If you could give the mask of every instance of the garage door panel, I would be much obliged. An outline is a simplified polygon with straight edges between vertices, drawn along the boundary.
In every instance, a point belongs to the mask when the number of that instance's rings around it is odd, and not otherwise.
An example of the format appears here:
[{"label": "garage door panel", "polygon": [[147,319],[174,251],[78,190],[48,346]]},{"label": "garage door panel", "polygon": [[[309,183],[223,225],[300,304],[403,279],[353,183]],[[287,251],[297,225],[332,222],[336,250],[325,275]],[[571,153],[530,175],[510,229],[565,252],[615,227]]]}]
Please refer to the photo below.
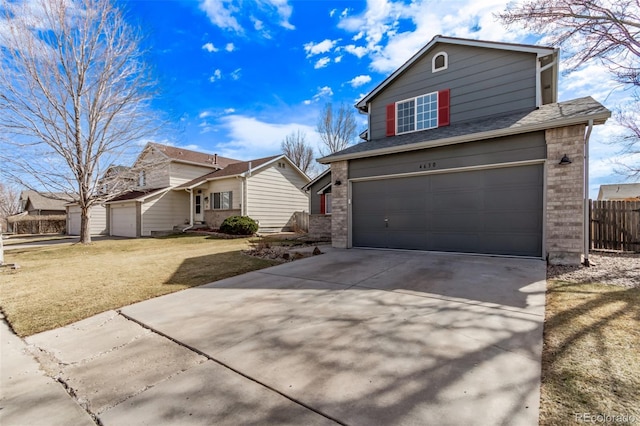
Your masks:
[{"label": "garage door panel", "polygon": [[[462,252],[542,256],[542,232],[543,166],[538,164],[517,167],[477,170],[468,172],[446,173],[381,180],[352,182],[352,244],[357,247],[380,247]],[[384,218],[389,218],[388,227],[384,226]]]},{"label": "garage door panel", "polygon": [[136,222],[136,206],[118,207],[111,206],[111,235],[115,236],[130,237],[137,237]]}]

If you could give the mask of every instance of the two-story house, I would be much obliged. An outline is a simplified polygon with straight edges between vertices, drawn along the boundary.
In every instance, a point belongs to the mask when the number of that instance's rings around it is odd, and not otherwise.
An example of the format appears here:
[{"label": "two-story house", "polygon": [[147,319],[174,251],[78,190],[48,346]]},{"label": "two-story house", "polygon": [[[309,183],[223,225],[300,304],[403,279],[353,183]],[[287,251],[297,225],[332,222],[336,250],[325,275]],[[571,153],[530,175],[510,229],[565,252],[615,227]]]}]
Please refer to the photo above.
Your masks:
[{"label": "two-story house", "polygon": [[168,231],[177,226],[187,229],[197,224],[201,224],[217,228],[225,218],[234,215],[247,215],[258,221],[261,232],[288,230],[292,227],[294,212],[307,210],[308,199],[302,188],[310,179],[284,155],[245,161],[150,142],[142,151],[132,168],[138,171],[137,180],[132,190],[112,199],[106,203],[109,235],[131,237],[149,236],[156,231]]},{"label": "two-story house", "polygon": [[[558,49],[537,46],[501,43],[437,36],[355,105],[368,119],[368,130],[363,135],[366,141],[318,160],[331,166],[331,222],[332,244],[339,248],[366,247],[471,253],[546,258],[553,263],[579,264],[585,247],[585,159],[592,126],[604,123],[611,115],[607,109],[590,97],[558,102]],[[310,196],[317,196],[319,188],[310,188]]]}]

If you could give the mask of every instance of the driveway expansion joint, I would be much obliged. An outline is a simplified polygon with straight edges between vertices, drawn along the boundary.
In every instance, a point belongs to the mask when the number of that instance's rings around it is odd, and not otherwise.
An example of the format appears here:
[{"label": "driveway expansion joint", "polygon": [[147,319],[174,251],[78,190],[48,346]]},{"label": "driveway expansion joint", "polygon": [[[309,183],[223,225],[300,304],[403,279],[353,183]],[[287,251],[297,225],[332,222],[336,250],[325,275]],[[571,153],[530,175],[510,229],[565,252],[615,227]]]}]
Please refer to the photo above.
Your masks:
[{"label": "driveway expansion joint", "polygon": [[142,327],[167,339],[185,348],[198,354],[223,367],[283,397],[292,402],[342,426],[348,426],[347,424],[328,414],[314,408],[295,398],[272,387],[267,384],[252,377],[211,356],[208,354],[192,346],[178,340],[160,331],[155,329],[140,321],[126,314],[120,310],[115,311],[125,318],[136,323]]}]

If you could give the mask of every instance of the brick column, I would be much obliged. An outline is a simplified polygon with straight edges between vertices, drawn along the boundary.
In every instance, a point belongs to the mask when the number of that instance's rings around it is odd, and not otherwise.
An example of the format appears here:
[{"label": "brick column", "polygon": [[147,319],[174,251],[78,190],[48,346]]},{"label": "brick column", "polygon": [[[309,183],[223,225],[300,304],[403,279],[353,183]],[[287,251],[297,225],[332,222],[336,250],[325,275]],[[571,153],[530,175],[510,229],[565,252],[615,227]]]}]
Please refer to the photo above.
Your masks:
[{"label": "brick column", "polygon": [[[336,248],[348,248],[348,161],[338,161],[331,164],[331,180],[332,184],[331,201],[332,205],[331,218],[331,228],[332,246]],[[334,184],[338,179],[342,183],[339,185]]]},{"label": "brick column", "polygon": [[[584,144],[585,125],[575,126],[546,130],[547,155],[546,174],[546,238],[545,245],[549,263],[556,264],[577,265],[581,263],[584,249]],[[559,165],[560,160],[566,154],[573,163],[566,165]]]}]

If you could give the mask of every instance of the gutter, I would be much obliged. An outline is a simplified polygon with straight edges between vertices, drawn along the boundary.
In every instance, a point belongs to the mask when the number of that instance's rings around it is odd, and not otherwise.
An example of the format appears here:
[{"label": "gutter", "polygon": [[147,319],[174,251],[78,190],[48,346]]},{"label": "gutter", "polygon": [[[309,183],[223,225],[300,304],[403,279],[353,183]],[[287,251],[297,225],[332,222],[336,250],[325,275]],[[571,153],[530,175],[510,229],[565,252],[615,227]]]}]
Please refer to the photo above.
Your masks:
[{"label": "gutter", "polygon": [[[410,151],[456,144],[481,140],[545,130],[553,128],[563,127],[581,124],[585,123],[585,117],[578,118],[570,118],[558,120],[551,122],[541,122],[533,124],[469,134],[447,138],[420,142],[398,146],[393,146],[366,151],[320,158],[316,160],[322,164],[328,164],[338,161],[356,159]],[[612,114],[608,111],[605,113],[597,114],[587,120],[594,124],[603,124]]]},{"label": "gutter", "polygon": [[593,120],[590,118],[584,140],[584,218],[584,265],[588,267],[591,266],[589,258],[590,242],[589,234],[590,230],[589,198],[589,141],[593,126]]}]

